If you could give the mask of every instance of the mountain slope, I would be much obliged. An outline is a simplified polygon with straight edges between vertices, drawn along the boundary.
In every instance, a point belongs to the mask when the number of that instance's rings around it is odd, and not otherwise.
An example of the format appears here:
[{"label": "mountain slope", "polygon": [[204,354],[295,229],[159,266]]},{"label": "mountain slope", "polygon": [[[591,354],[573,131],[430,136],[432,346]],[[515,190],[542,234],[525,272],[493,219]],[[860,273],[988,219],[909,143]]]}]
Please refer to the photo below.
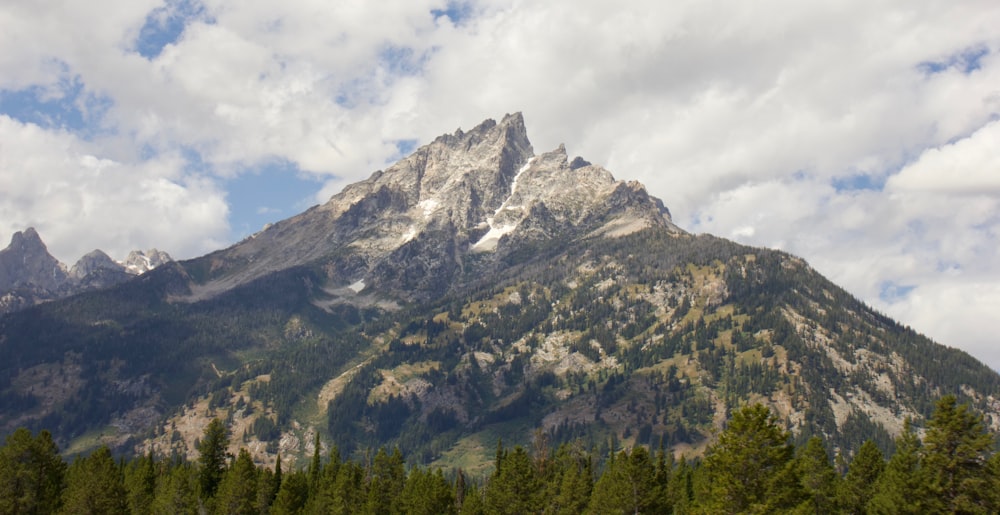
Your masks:
[{"label": "mountain slope", "polygon": [[962,352],[936,344],[868,308],[791,255],[683,232],[671,222],[668,210],[639,184],[616,181],[609,171],[568,155],[563,147],[535,156],[519,114],[436,139],[391,167],[345,189],[328,202],[275,225],[231,247],[193,260],[165,265],[120,286],[34,307],[0,319],[0,423],[6,432],[22,424],[53,429],[57,437],[82,449],[99,441],[188,454],[212,415],[229,421],[236,445],[249,446],[259,460],[307,454],[315,431],[344,450],[395,444],[417,459],[470,468],[487,461],[498,438],[523,443],[538,429],[557,441],[580,439],[593,446],[666,443],[678,452],[700,453],[732,408],[748,401],[764,401],[780,414],[798,439],[817,433],[847,452],[871,437],[887,447],[907,416],[922,421],[939,395],[956,393],[986,413],[991,427],[1000,425],[1000,376]]}]

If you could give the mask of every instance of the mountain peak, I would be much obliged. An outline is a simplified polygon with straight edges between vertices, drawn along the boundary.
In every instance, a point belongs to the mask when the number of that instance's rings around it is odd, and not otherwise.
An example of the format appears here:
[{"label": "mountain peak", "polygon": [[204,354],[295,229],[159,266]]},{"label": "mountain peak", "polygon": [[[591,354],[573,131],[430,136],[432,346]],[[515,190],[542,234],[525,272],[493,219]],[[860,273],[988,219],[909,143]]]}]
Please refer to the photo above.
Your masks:
[{"label": "mountain peak", "polygon": [[12,237],[8,249],[22,251],[36,252],[41,251],[47,253],[47,248],[36,231],[32,226],[22,231],[15,232]]},{"label": "mountain peak", "polygon": [[577,158],[570,165],[565,145],[535,156],[521,113],[506,114],[499,122],[489,118],[468,130],[442,135],[384,170],[374,172],[368,179],[347,186],[326,203],[297,216],[278,223],[229,249],[210,256],[208,282],[195,290],[194,298],[205,298],[275,271],[332,259],[335,263],[322,265],[331,283],[339,287],[364,281],[372,292],[381,284],[384,293],[406,297],[441,294],[463,267],[464,254],[493,254],[485,260],[495,262],[531,241],[559,240],[567,242],[584,236],[615,237],[657,224],[678,231],[664,214],[661,203],[644,194],[627,194],[608,170]]}]

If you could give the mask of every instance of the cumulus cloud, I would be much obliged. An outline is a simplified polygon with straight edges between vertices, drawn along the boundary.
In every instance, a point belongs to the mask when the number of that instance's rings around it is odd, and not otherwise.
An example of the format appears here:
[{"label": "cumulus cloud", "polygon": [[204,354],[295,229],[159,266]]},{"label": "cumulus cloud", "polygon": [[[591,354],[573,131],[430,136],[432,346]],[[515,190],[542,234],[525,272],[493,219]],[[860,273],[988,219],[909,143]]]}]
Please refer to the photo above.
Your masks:
[{"label": "cumulus cloud", "polygon": [[915,162],[907,166],[897,174],[891,177],[887,185],[893,191],[915,191],[977,195],[1000,195],[1000,152],[996,151],[1000,143],[1000,121],[994,121],[985,125],[969,136],[943,146],[925,150]]},{"label": "cumulus cloud", "polygon": [[[7,118],[4,137],[24,137],[33,151],[0,154],[6,170],[33,170],[38,184],[8,178],[0,208],[8,232],[36,223],[51,245],[71,254],[112,240],[88,240],[114,205],[131,214],[141,203],[188,219],[185,234],[162,227],[152,243],[177,254],[193,253],[225,240],[227,211],[219,184],[275,160],[322,181],[317,203],[384,166],[411,144],[512,111],[523,111],[535,149],[543,152],[565,143],[570,152],[606,166],[620,178],[640,180],[665,201],[682,227],[797,253],[860,297],[945,343],[984,352],[955,294],[966,288],[980,306],[992,306],[1000,237],[1000,167],[992,147],[1000,138],[1000,3],[977,0],[946,2],[923,0],[812,2],[766,1],[642,2],[625,5],[590,0],[549,2],[402,0],[381,3],[242,0],[96,0],[85,5],[22,2],[0,8],[0,90],[20,92],[33,87],[49,95],[101,100],[83,119],[87,133],[55,123],[39,126]],[[140,233],[156,221],[131,217],[118,223],[116,237]],[[53,221],[87,205],[110,206],[73,221]],[[38,199],[49,192],[62,198],[58,205]],[[86,193],[74,194],[68,185],[80,183]]]},{"label": "cumulus cloud", "polygon": [[96,247],[122,260],[130,250],[159,247],[183,257],[207,252],[225,244],[228,233],[226,218],[227,207],[222,194],[210,180],[184,173],[182,160],[175,157],[137,163],[119,162],[102,156],[92,144],[65,132],[45,130],[35,125],[21,123],[0,114],[0,234],[8,234],[35,226],[53,255],[69,264]]}]

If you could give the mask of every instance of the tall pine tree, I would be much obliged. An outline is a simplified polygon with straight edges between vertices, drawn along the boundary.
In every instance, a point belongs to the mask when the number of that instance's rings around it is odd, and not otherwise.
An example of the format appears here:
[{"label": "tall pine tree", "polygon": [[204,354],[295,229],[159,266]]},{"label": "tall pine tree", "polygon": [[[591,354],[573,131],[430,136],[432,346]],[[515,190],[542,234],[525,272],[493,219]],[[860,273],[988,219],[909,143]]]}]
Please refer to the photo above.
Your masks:
[{"label": "tall pine tree", "polygon": [[718,441],[707,450],[703,467],[703,489],[698,499],[701,506],[709,512],[732,513],[764,510],[773,496],[788,498],[782,491],[794,474],[789,477],[789,470],[792,463],[794,448],[789,442],[789,433],[777,426],[777,421],[765,406],[758,404],[744,407],[734,412],[725,430],[720,433]]},{"label": "tall pine tree", "polygon": [[998,478],[992,474],[987,464],[992,453],[993,436],[987,431],[981,415],[973,412],[966,404],[958,405],[954,395],[947,395],[937,402],[936,409],[928,423],[928,429],[924,441],[924,453],[923,464],[928,482],[930,509],[951,513],[996,513],[1000,507],[994,504],[990,494],[999,487]]},{"label": "tall pine tree", "polygon": [[848,514],[855,515],[863,515],[866,511],[866,506],[871,499],[875,492],[875,486],[885,467],[884,456],[872,439],[864,442],[850,463],[844,479],[840,484],[838,495],[841,510]]}]

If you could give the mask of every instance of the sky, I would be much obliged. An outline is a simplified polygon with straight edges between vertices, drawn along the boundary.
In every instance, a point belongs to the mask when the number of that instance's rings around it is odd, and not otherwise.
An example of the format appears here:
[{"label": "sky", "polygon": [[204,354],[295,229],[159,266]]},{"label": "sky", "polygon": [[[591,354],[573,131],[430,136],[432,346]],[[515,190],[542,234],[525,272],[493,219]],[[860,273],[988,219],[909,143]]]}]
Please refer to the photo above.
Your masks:
[{"label": "sky", "polygon": [[156,248],[185,259],[230,245],[264,226],[325,201],[345,185],[365,178],[438,135],[520,110],[537,153],[565,144],[569,153],[607,167],[619,179],[641,181],[670,208],[675,222],[686,230],[794,253],[868,304],[942,343],[963,349],[1000,370],[1000,342],[994,324],[1000,308],[1000,2],[995,0],[675,1],[598,1],[282,0],[7,0],[0,4],[0,240],[34,226],[55,256],[69,264],[96,247],[121,260],[130,250]]}]

